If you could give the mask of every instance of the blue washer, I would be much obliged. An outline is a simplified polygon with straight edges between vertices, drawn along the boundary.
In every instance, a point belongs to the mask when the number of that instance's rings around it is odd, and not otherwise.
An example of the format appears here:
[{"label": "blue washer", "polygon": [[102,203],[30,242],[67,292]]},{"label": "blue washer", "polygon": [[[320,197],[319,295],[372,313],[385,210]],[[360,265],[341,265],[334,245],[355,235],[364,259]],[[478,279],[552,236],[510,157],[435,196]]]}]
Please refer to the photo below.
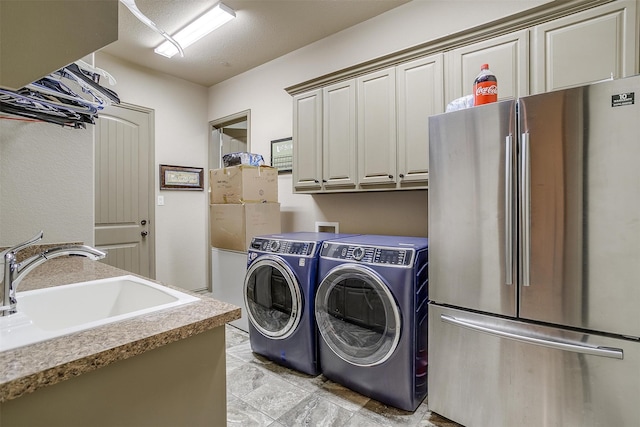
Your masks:
[{"label": "blue washer", "polygon": [[355,236],[347,234],[298,232],[257,236],[253,238],[248,253],[247,271],[244,282],[244,297],[248,315],[250,344],[253,351],[277,363],[311,375],[319,374],[317,342],[318,338],[313,311],[317,277],[318,255],[324,240]]},{"label": "blue washer", "polygon": [[413,412],[427,395],[427,368],[428,238],[372,235],[362,235],[335,241],[331,240],[323,242],[318,269],[318,285],[314,311],[320,336],[319,345],[320,364],[326,377],[351,389],[386,404]]}]

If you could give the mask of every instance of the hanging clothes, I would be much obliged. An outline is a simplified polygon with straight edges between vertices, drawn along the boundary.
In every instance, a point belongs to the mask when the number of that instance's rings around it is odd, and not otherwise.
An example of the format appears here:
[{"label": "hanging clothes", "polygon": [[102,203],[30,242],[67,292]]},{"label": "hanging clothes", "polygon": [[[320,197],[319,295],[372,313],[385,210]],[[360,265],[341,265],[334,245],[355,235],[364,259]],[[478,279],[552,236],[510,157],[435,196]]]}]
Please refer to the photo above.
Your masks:
[{"label": "hanging clothes", "polygon": [[77,61],[16,91],[0,89],[0,112],[7,114],[79,129],[95,123],[95,118],[100,110],[111,104],[118,104],[120,100],[116,92],[101,85],[100,80],[102,76],[108,77],[110,84],[115,84],[115,79],[104,70],[90,66],[82,61]]}]

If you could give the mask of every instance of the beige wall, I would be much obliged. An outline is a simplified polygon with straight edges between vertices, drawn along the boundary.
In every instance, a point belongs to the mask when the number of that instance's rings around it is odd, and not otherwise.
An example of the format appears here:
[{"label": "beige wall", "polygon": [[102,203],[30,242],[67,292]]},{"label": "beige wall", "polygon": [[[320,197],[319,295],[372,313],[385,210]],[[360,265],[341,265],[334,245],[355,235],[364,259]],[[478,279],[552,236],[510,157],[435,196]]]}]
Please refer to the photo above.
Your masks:
[{"label": "beige wall", "polygon": [[44,231],[43,242],[52,243],[78,241],[93,245],[94,239],[93,231],[94,211],[93,193],[94,185],[93,163],[94,147],[94,129],[90,124],[83,130],[64,128],[57,125],[9,119],[0,119],[0,219],[0,247],[18,244],[32,237],[40,230]]},{"label": "beige wall", "polygon": [[[548,1],[465,1],[461,0],[435,1],[416,0],[370,20],[312,44],[219,84],[209,88],[209,120],[215,120],[247,109],[251,109],[251,150],[270,158],[270,141],[292,135],[292,100],[283,88],[329,73],[416,45],[542,4]],[[312,231],[316,221],[336,221],[340,223],[340,231],[349,232],[427,236],[427,191],[415,191],[338,194],[313,196],[292,194],[291,175],[280,175],[279,196],[282,207],[283,231]]]}]

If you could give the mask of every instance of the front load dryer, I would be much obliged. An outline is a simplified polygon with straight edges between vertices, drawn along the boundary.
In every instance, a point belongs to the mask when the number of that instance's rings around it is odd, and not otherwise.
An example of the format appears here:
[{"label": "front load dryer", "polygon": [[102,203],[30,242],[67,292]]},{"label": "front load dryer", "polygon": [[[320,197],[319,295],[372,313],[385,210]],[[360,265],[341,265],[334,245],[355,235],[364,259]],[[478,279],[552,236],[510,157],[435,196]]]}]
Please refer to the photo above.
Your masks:
[{"label": "front load dryer", "polygon": [[319,332],[319,355],[322,372],[326,377],[351,389],[381,402],[404,410],[413,411],[420,405],[427,393],[427,366],[428,238],[363,235],[334,241],[330,240],[323,243],[319,261],[318,284],[315,303],[315,315]]},{"label": "front load dryer", "polygon": [[319,374],[317,347],[317,331],[313,311],[317,277],[318,254],[323,240],[354,236],[347,234],[301,232],[277,234],[254,237],[248,250],[247,269],[244,282],[244,296],[249,322],[249,332],[250,344],[253,351],[264,356],[277,363],[311,375]]}]

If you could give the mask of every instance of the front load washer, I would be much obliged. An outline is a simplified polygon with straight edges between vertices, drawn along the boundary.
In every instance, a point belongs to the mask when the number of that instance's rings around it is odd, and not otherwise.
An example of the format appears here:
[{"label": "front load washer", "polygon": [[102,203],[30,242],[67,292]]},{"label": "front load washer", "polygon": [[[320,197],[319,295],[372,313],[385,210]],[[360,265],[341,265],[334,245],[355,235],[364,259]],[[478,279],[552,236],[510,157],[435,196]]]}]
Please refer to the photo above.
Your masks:
[{"label": "front load washer", "polygon": [[319,356],[322,372],[326,377],[351,389],[381,402],[404,410],[413,411],[420,405],[427,393],[427,332],[428,272],[428,238],[394,236],[362,235],[340,240],[324,242],[320,254],[318,277],[319,282],[315,302],[315,314],[319,335]]},{"label": "front load washer", "polygon": [[266,357],[277,363],[311,375],[319,374],[317,350],[317,330],[313,313],[314,301],[317,278],[318,254],[323,240],[354,236],[350,234],[318,233],[303,232],[277,234],[254,237],[247,254],[247,269],[244,282],[244,297],[249,323],[249,332],[250,344],[253,351]]}]

